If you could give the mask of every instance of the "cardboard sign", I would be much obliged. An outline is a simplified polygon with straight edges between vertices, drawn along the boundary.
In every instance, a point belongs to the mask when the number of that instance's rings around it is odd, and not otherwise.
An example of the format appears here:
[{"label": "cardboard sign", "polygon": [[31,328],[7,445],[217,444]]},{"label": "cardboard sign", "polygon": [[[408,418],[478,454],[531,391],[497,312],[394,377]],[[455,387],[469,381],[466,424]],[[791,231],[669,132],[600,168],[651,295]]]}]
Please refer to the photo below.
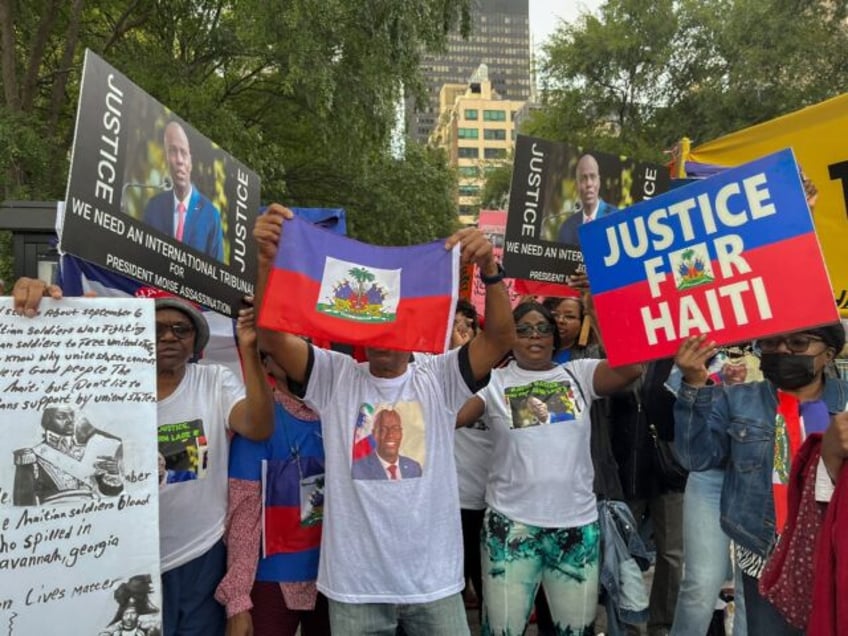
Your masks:
[{"label": "cardboard sign", "polygon": [[91,51],[86,51],[60,245],[63,251],[230,316],[236,316],[243,296],[252,293],[256,272],[256,249],[251,232],[259,204],[260,181],[257,175],[156,101]]},{"label": "cardboard sign", "polygon": [[[492,244],[494,257],[498,260],[502,260],[503,255],[504,235],[506,227],[507,215],[506,211],[500,210],[481,210],[478,219],[478,227],[486,236]],[[470,280],[470,300],[480,316],[484,316],[485,310],[486,287],[480,278],[479,266],[473,265]],[[511,304],[514,308],[522,297],[514,288],[514,279],[505,277],[504,282],[507,288]]]},{"label": "cardboard sign", "polygon": [[158,508],[156,369],[153,301],[136,299],[43,299],[38,317],[23,318],[14,314],[10,297],[0,299],[0,460],[0,623],[4,635],[44,634],[161,633],[161,603]]},{"label": "cardboard sign", "polygon": [[583,226],[580,231],[600,329],[611,365],[619,365],[673,356],[684,338],[705,333],[719,344],[728,344],[838,321],[831,288],[792,151],[786,150],[672,191],[617,214]]},{"label": "cardboard sign", "polygon": [[667,190],[670,179],[666,169],[658,165],[638,162],[606,153],[585,151],[574,146],[520,135],[517,137],[505,240],[504,267],[512,278],[565,285],[567,275],[584,271],[577,230],[582,223],[585,209],[597,201],[593,217],[601,218],[635,202],[650,198]]},{"label": "cardboard sign", "polygon": [[833,286],[837,304],[844,318],[848,318],[848,252],[845,248],[848,237],[848,147],[845,142],[848,131],[848,93],[710,141],[693,149],[685,159],[689,162],[722,166],[735,166],[784,148],[791,147],[805,175],[810,178],[818,193],[813,213],[814,219]]}]

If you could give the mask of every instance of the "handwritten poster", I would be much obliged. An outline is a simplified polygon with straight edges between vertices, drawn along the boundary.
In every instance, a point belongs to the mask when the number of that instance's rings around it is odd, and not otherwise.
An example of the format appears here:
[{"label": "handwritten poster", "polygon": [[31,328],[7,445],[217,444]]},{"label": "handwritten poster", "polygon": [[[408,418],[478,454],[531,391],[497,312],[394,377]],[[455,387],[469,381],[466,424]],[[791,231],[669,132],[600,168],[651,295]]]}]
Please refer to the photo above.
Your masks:
[{"label": "handwritten poster", "polygon": [[153,301],[138,299],[44,299],[38,317],[26,318],[13,314],[11,298],[0,298],[0,635],[19,635],[161,633],[161,592],[159,588],[158,485],[156,442],[156,391]]}]

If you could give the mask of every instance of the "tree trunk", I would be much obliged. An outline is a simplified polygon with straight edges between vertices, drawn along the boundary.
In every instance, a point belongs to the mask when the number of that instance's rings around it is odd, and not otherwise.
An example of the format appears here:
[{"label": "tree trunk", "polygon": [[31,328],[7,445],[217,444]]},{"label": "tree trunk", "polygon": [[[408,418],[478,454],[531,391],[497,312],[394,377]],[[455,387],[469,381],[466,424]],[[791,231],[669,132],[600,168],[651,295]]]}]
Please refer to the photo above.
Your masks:
[{"label": "tree trunk", "polygon": [[68,23],[68,31],[66,36],[65,47],[62,58],[57,70],[50,101],[50,113],[48,121],[47,134],[51,136],[55,135],[60,113],[65,100],[65,89],[67,85],[68,75],[71,71],[78,39],[84,0],[74,0],[71,8],[71,12]]},{"label": "tree trunk", "polygon": [[21,92],[21,110],[26,112],[31,109],[33,102],[37,83],[43,59],[45,48],[59,10],[60,0],[53,0],[45,10],[42,16],[36,33],[33,38],[30,48],[30,54]]},{"label": "tree trunk", "polygon": [[15,54],[16,45],[13,9],[14,0],[0,0],[0,49],[2,49],[2,75],[4,90],[4,96],[6,105],[10,111],[17,112],[20,108],[20,102],[17,83],[16,59]]}]

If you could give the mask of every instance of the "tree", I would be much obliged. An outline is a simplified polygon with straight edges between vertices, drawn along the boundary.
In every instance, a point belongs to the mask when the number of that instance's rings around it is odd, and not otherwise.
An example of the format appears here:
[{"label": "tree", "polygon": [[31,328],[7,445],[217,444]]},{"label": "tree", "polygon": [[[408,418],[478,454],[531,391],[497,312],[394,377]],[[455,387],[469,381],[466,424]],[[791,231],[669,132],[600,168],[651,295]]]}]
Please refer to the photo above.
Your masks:
[{"label": "tree", "polygon": [[[84,48],[91,48],[160,101],[260,174],[264,200],[348,207],[352,228],[362,231],[361,237],[395,238],[387,221],[399,207],[380,182],[394,182],[404,201],[409,229],[395,233],[404,241],[450,227],[437,193],[420,194],[428,187],[452,187],[444,159],[413,149],[397,164],[389,154],[396,107],[402,91],[420,89],[419,64],[423,51],[443,48],[447,32],[468,29],[470,0],[425,0],[404,4],[391,0],[290,0],[283,3],[260,0],[101,0],[97,2],[46,0],[0,0],[0,64],[3,101],[0,105],[0,141],[5,149],[0,162],[0,185],[4,198],[60,199],[64,194]],[[398,168],[406,183],[378,171]]]},{"label": "tree", "polygon": [[597,16],[583,15],[574,25],[562,25],[545,47],[543,109],[532,116],[526,131],[539,136],[646,159],[661,159],[661,152],[686,134],[699,143],[839,94],[848,88],[844,51],[848,48],[847,5],[819,0],[663,0],[648,4],[635,0],[607,0]]},{"label": "tree", "polygon": [[510,163],[500,164],[486,171],[486,179],[480,195],[481,203],[481,207],[485,209],[505,210],[508,205],[508,199],[510,191],[513,169],[513,165],[511,161]]}]

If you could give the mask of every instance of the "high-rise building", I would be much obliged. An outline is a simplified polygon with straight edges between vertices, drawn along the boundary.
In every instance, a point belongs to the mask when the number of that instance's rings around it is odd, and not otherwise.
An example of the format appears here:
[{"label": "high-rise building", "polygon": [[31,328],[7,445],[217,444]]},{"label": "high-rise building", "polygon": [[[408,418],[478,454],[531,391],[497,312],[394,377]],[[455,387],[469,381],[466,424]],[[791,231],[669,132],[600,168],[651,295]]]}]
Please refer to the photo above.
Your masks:
[{"label": "high-rise building", "polygon": [[488,75],[487,65],[482,64],[464,84],[444,84],[440,92],[440,103],[438,121],[429,139],[429,144],[445,148],[450,164],[456,167],[459,179],[457,207],[461,222],[472,223],[480,207],[480,194],[489,170],[495,168],[508,160],[509,152],[513,147],[516,134],[515,121],[516,113],[526,105],[524,101],[504,99],[495,91]]},{"label": "high-rise building", "polygon": [[529,0],[472,0],[471,32],[467,40],[457,33],[449,34],[446,53],[426,56],[421,65],[428,93],[428,102],[422,109],[416,110],[411,102],[407,103],[407,132],[410,137],[425,144],[438,121],[439,107],[439,94],[443,84],[460,84],[467,85],[468,79],[481,64],[486,64],[494,91],[505,99],[523,101],[529,99],[531,94],[531,69],[529,23]]}]

